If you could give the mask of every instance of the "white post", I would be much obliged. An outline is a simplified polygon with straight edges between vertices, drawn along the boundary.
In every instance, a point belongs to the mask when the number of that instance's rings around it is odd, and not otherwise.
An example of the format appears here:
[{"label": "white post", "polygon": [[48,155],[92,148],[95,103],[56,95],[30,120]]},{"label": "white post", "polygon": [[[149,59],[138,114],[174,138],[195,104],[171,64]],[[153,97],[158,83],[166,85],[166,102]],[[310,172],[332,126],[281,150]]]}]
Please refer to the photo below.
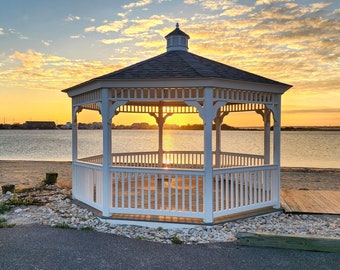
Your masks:
[{"label": "white post", "polygon": [[[218,108],[217,113],[215,119],[214,118],[216,129],[216,143],[215,166],[216,168],[220,168],[221,166],[221,126],[223,122],[224,117],[230,113],[226,111],[226,112],[221,113],[221,109],[219,108]],[[217,107],[220,105],[216,103]]]},{"label": "white post", "polygon": [[72,160],[73,162],[77,161],[78,157],[78,132],[77,115],[79,108],[77,107],[73,107],[72,105]]},{"label": "white post", "polygon": [[79,110],[79,107],[73,106],[72,107],[72,193],[74,198],[78,198],[78,191],[77,186],[78,188],[77,170],[74,163],[77,161],[78,157],[78,129],[77,118],[77,114]]},{"label": "white post", "polygon": [[163,115],[163,106],[161,103],[158,108],[159,108],[158,115],[155,113],[154,112],[150,113],[149,114],[154,117],[158,125],[158,167],[162,167],[163,165],[163,151],[164,153],[163,144],[163,132],[164,124],[167,118],[168,117],[172,115],[172,113],[168,113],[165,115]]},{"label": "white post", "polygon": [[163,165],[163,129],[165,120],[163,116],[163,106],[161,105],[159,105],[159,108],[158,119],[156,119],[157,123],[158,123],[159,133],[158,137],[159,137],[158,155],[158,167],[162,167]]},{"label": "white post", "polygon": [[102,166],[103,180],[103,216],[109,217],[109,211],[111,204],[111,179],[110,168],[112,161],[112,119],[110,115],[110,111],[111,101],[109,100],[110,96],[110,91],[105,87],[102,91],[102,98],[101,96],[102,102],[101,109],[103,132],[103,162]]},{"label": "white post", "polygon": [[271,111],[266,108],[264,112],[263,118],[264,124],[264,163],[266,164],[270,164],[270,116],[271,116],[270,112]]},{"label": "white post", "polygon": [[276,95],[277,103],[274,107],[273,115],[274,117],[274,145],[273,149],[274,153],[273,154],[273,159],[274,157],[273,163],[278,166],[277,175],[277,179],[276,177],[277,183],[276,190],[273,190],[274,194],[274,200],[278,201],[277,202],[275,206],[276,208],[280,208],[280,158],[281,142],[280,138],[281,128],[281,95]]},{"label": "white post", "polygon": [[221,166],[221,157],[220,159],[221,153],[221,126],[222,122],[220,114],[220,109],[218,109],[216,119],[215,117],[216,141],[215,159],[215,166],[216,168],[220,168]]},{"label": "white post", "polygon": [[213,88],[204,88],[204,102],[203,106],[204,116],[203,118],[204,122],[204,172],[205,170],[204,179],[204,219],[205,223],[213,223],[213,171],[212,148],[212,126],[214,117],[213,108]]}]

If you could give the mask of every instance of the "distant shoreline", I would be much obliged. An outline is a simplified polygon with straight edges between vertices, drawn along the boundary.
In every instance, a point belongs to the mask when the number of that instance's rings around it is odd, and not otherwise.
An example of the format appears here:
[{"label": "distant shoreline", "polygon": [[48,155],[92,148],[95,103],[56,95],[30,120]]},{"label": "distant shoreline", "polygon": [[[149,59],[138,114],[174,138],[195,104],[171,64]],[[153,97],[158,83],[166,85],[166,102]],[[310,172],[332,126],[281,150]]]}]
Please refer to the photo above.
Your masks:
[{"label": "distant shoreline", "polygon": [[[340,126],[282,126],[280,131],[340,131]],[[45,128],[43,127],[29,128],[21,124],[0,124],[0,130],[69,130],[72,128],[59,125],[54,128]],[[136,123],[132,125],[113,125],[112,128],[114,130],[157,130],[159,126],[155,125],[151,125],[144,123]],[[182,126],[174,125],[170,125],[164,124],[164,130],[204,130],[204,125],[200,124],[186,125]],[[234,131],[263,131],[263,127],[234,127],[224,124],[221,126],[221,130]],[[80,123],[78,127],[79,130],[101,130],[101,123],[96,123],[84,124]],[[213,130],[215,130],[215,126],[213,126]]]}]

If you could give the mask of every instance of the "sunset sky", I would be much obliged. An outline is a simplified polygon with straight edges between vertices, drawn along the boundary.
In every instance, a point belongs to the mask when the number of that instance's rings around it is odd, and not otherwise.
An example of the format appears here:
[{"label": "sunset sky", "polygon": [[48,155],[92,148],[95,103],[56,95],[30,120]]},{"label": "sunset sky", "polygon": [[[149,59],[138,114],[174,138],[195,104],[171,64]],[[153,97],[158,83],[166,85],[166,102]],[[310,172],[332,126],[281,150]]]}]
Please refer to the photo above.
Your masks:
[{"label": "sunset sky", "polygon": [[[306,126],[311,125],[340,126],[340,0],[323,1],[311,0],[136,0],[129,1],[94,0],[0,0],[0,123],[22,123],[28,120],[54,121],[59,124],[63,124],[71,120],[71,99],[61,90],[84,81],[116,70],[165,52],[166,48],[164,36],[174,29],[177,21],[180,25],[180,29],[190,35],[189,46],[190,52],[251,72],[292,85],[291,89],[282,96],[282,126]],[[224,122],[234,126],[254,126],[253,116],[242,119],[226,117]],[[142,122],[144,118],[119,117],[112,122],[119,124],[130,124],[134,122]],[[83,121],[93,122],[98,116],[84,114]],[[174,123],[179,120],[174,118],[168,123]]]}]

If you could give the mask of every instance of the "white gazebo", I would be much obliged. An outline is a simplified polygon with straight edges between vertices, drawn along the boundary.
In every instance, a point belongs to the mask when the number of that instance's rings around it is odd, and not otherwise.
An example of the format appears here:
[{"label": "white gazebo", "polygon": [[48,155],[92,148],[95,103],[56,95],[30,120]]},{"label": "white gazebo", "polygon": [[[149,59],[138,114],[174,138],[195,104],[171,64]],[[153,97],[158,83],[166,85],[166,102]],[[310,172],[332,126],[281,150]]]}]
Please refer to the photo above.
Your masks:
[{"label": "white gazebo", "polygon": [[[167,35],[167,52],[117,71],[85,82],[64,90],[72,100],[72,137],[73,141],[72,170],[72,186],[73,198],[95,209],[101,217],[106,218],[113,223],[140,224],[147,222],[164,223],[211,224],[223,221],[235,215],[241,215],[280,207],[280,141],[281,95],[291,86],[225,65],[188,52],[188,35],[179,29],[178,23],[176,29]],[[159,129],[159,146],[157,151],[139,152],[112,152],[112,138],[114,134],[112,130],[112,119],[119,113],[147,113],[156,118]],[[263,155],[223,152],[221,148],[221,126],[224,118],[229,112],[253,111],[261,115],[264,123],[264,146]],[[166,118],[173,114],[198,114],[204,123],[204,148],[200,151],[164,151],[163,146],[163,126]],[[102,155],[78,159],[77,115],[83,110],[96,110],[101,114],[102,120],[103,151]],[[273,140],[269,139],[271,119],[273,119]],[[216,126],[216,133],[213,133],[213,122]],[[213,149],[213,138],[217,147]]]}]

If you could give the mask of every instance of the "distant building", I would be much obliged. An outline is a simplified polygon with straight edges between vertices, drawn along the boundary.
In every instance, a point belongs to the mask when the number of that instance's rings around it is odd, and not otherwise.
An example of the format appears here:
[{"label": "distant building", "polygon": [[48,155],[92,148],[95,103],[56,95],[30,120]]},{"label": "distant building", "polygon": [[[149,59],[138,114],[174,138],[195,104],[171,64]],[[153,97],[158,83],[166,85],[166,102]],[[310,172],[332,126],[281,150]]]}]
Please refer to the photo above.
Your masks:
[{"label": "distant building", "polygon": [[24,129],[56,129],[56,125],[54,121],[26,121],[24,125],[23,126]]}]

